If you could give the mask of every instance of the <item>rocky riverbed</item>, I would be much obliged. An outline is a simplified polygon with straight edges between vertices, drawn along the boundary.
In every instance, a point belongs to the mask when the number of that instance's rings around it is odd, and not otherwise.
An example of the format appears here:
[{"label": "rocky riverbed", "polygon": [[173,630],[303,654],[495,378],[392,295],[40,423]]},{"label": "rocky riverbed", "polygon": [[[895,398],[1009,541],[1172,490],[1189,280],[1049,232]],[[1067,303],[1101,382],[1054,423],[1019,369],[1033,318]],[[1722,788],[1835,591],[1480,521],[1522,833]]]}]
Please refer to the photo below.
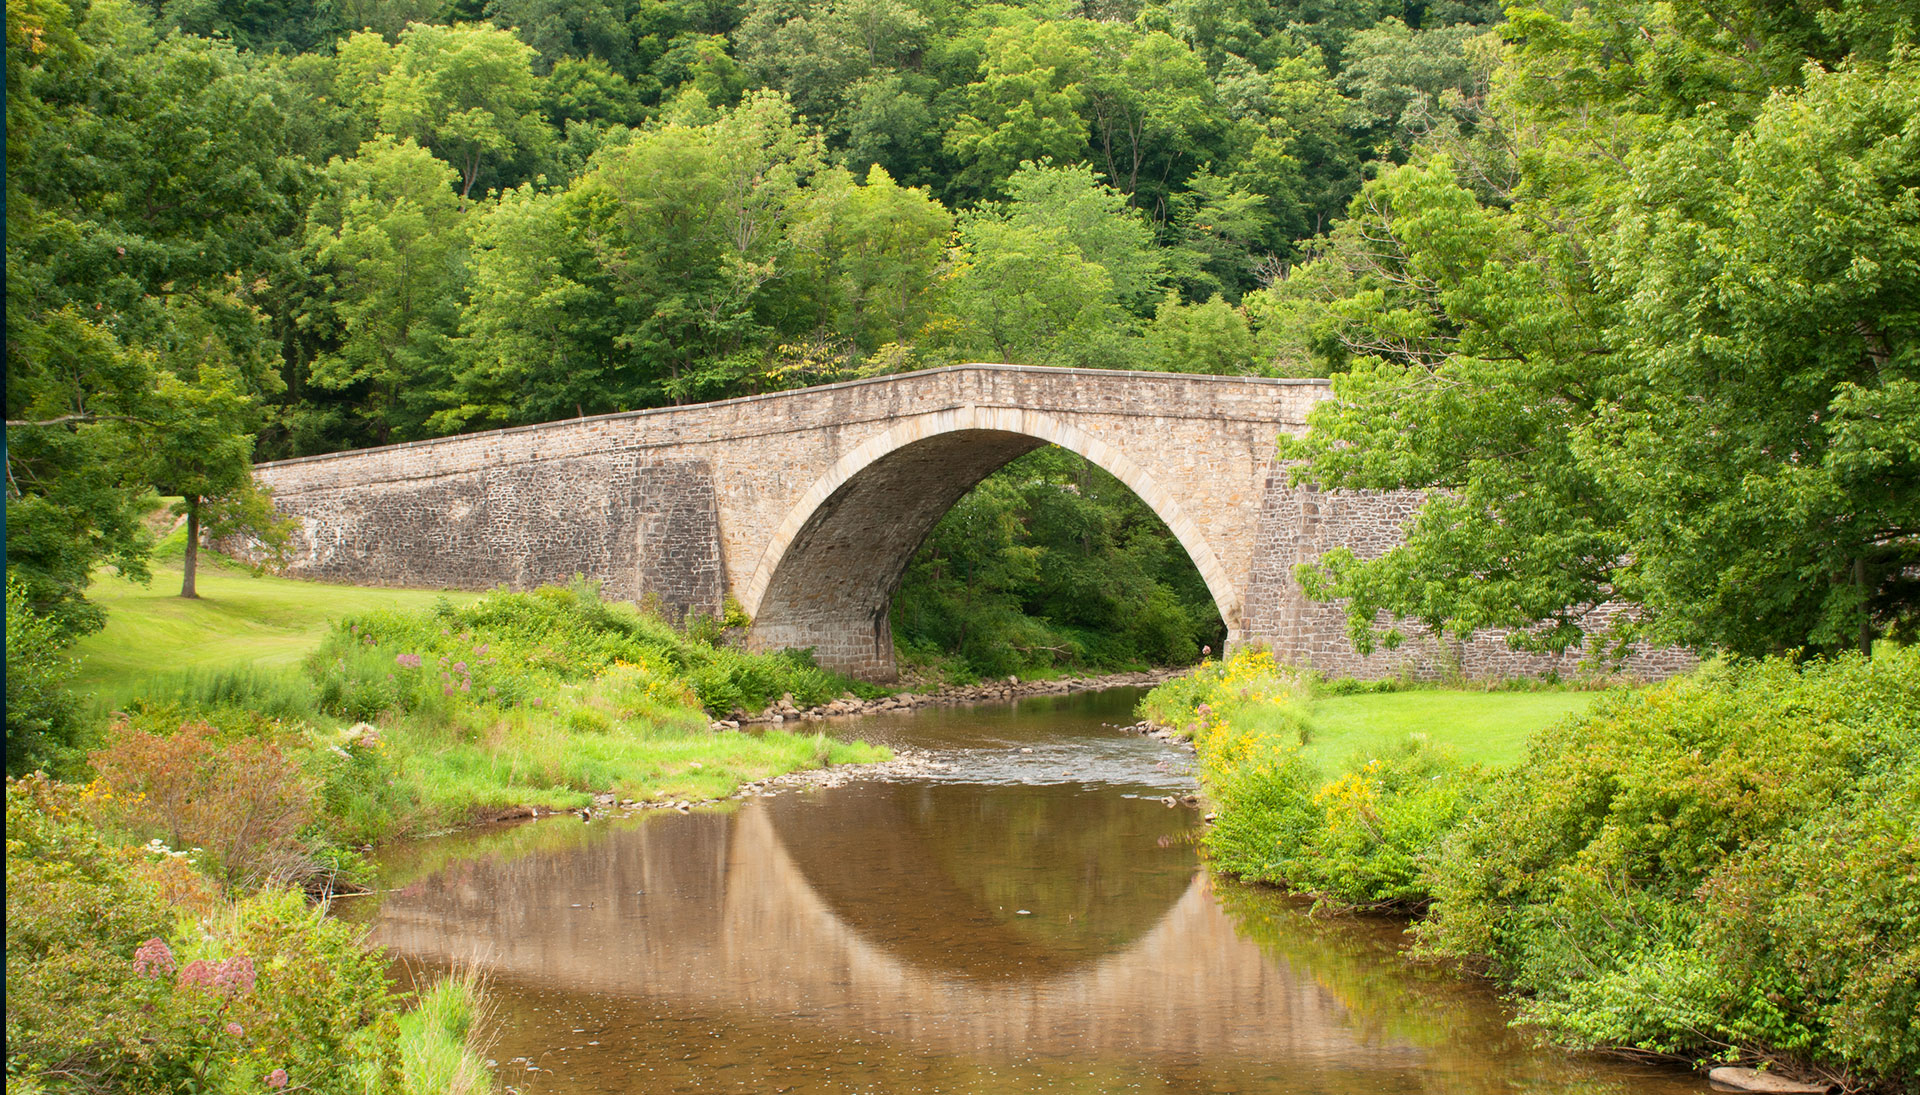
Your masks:
[{"label": "rocky riverbed", "polygon": [[709,724],[714,730],[737,729],[742,726],[903,711],[927,706],[1001,702],[1027,697],[1057,695],[1127,686],[1155,686],[1181,674],[1181,669],[1157,669],[1144,671],[1074,677],[1025,682],[1016,676],[968,685],[948,686],[926,692],[904,692],[865,701],[848,693],[824,705],[799,708],[788,694],[755,715],[737,711],[727,718],[714,720]]}]

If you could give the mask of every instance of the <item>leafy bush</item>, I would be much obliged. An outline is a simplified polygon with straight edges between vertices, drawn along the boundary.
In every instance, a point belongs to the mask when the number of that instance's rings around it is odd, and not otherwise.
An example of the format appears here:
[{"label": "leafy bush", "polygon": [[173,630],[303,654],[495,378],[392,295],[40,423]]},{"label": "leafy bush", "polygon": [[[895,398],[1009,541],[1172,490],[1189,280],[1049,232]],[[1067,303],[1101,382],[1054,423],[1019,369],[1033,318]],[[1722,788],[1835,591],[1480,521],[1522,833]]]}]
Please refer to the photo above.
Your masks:
[{"label": "leafy bush", "polygon": [[1435,909],[1420,931],[1430,951],[1484,963],[1530,997],[1522,1014],[1571,1040],[1686,1055],[1730,1056],[1764,1049],[1886,1077],[1920,1076],[1914,971],[1920,967],[1920,847],[1912,830],[1920,777],[1920,651],[1909,649],[1798,666],[1784,661],[1710,665],[1689,678],[1601,701],[1588,716],[1563,722],[1533,739],[1526,761],[1499,775],[1447,842],[1431,873]]},{"label": "leafy bush", "polygon": [[404,832],[419,810],[418,795],[410,783],[401,778],[401,770],[383,733],[368,724],[357,724],[345,733],[337,744],[307,752],[308,773],[318,785],[317,804],[324,821],[324,834],[327,840],[351,845],[373,844]]},{"label": "leafy bush", "polygon": [[41,769],[63,775],[75,765],[83,751],[78,739],[82,731],[76,698],[68,686],[72,666],[63,651],[70,637],[52,619],[33,612],[26,585],[11,569],[6,575],[6,774],[19,775]]},{"label": "leafy bush", "polygon": [[396,1031],[381,1016],[390,1010],[382,956],[362,946],[359,932],[324,916],[295,891],[268,892],[227,907],[203,891],[183,905],[169,899],[168,883],[179,858],[167,850],[113,846],[87,819],[87,797],[98,794],[32,777],[7,786],[7,1064],[10,1088],[16,1078],[77,1091],[150,1092],[266,1089],[277,1069],[291,1089],[341,1093],[370,1090],[365,1079],[398,1072]]},{"label": "leafy bush", "polygon": [[1422,874],[1426,857],[1457,821],[1475,793],[1477,774],[1416,736],[1385,756],[1359,757],[1332,779],[1302,754],[1311,686],[1306,678],[1275,664],[1269,652],[1244,650],[1224,662],[1210,663],[1149,693],[1140,708],[1146,718],[1182,729],[1195,744],[1202,781],[1218,815],[1203,843],[1218,866],[1239,876],[1283,885],[1350,906],[1411,908],[1423,905],[1428,895]]},{"label": "leafy bush", "polygon": [[60,1076],[69,1088],[81,1091],[113,1091],[151,1067],[160,1050],[146,1039],[142,1013],[155,994],[151,983],[134,972],[134,953],[143,940],[166,933],[176,914],[138,869],[139,853],[106,845],[87,820],[78,790],[34,775],[6,786],[6,1044],[8,1087],[19,1077]]},{"label": "leafy bush", "polygon": [[313,787],[275,742],[251,736],[222,741],[219,730],[205,721],[185,723],[171,734],[160,734],[123,724],[115,728],[112,745],[91,755],[101,785],[117,798],[121,818],[132,827],[162,834],[174,848],[204,848],[216,859],[229,886],[252,886],[304,877],[307,859],[299,834],[313,816]]},{"label": "leafy bush", "polygon": [[456,724],[466,712],[540,709],[549,712],[565,690],[620,672],[630,709],[662,712],[698,705],[715,714],[759,710],[788,692],[801,704],[824,703],[851,687],[849,680],[819,669],[803,651],[756,654],[692,640],[626,605],[603,602],[592,585],[578,582],[566,587],[547,587],[526,593],[496,593],[461,607],[442,601],[428,613],[376,612],[343,619],[309,661],[322,709],[338,717],[369,722],[391,712],[445,727]]}]

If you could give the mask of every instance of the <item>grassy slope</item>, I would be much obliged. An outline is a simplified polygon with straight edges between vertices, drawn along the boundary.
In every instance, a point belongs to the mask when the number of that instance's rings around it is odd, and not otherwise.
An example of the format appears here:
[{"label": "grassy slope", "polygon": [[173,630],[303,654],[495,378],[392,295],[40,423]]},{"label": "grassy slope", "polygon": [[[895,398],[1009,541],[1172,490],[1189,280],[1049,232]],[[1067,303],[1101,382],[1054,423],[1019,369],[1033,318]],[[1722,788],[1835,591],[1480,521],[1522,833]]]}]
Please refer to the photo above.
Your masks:
[{"label": "grassy slope", "polygon": [[1356,753],[1377,754],[1393,747],[1412,733],[1424,733],[1430,741],[1452,746],[1464,761],[1498,765],[1510,764],[1521,756],[1528,736],[1569,714],[1586,710],[1602,693],[1587,691],[1513,692],[1414,690],[1405,692],[1324,697],[1315,702],[1308,719],[1307,754],[1326,770],[1334,770]]},{"label": "grassy slope", "polygon": [[443,596],[459,601],[479,596],[473,593],[348,587],[270,577],[256,577],[248,570],[204,555],[198,578],[199,601],[179,598],[182,573],[178,563],[155,565],[152,585],[143,586],[111,576],[97,577],[89,596],[109,612],[106,628],[78,642],[74,649],[81,658],[75,684],[109,705],[131,696],[147,678],[187,668],[233,665],[290,666],[319,644],[332,617],[379,608],[424,608]]},{"label": "grassy slope", "polygon": [[[387,728],[403,770],[435,823],[456,819],[468,808],[524,804],[560,807],[584,805],[591,798],[586,788],[615,790],[624,796],[706,799],[724,796],[743,783],[802,768],[886,759],[886,750],[804,734],[709,735],[699,711],[688,711],[672,725],[631,726],[612,734],[572,733],[542,715],[501,720],[470,740],[450,740],[447,733],[404,719]],[[109,611],[106,628],[75,645],[80,659],[75,685],[103,713],[183,670],[252,666],[296,675],[301,658],[319,646],[337,617],[379,608],[424,609],[443,596],[457,602],[476,600],[478,593],[354,587],[260,576],[211,554],[202,555],[198,601],[179,598],[181,568],[163,541],[152,584],[145,587],[107,575],[97,578],[89,595]]]}]

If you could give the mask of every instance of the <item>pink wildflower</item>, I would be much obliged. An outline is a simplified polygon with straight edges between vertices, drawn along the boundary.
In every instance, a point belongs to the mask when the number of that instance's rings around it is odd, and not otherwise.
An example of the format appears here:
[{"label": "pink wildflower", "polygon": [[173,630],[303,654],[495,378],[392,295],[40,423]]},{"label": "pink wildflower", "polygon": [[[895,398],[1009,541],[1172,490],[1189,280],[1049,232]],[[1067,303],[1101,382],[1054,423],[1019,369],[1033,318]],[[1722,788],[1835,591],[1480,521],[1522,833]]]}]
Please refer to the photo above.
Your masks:
[{"label": "pink wildflower", "polygon": [[456,673],[464,673],[468,672],[468,667],[466,661],[456,661],[452,667],[452,671]]},{"label": "pink wildflower", "polygon": [[180,969],[177,979],[177,986],[192,986],[211,989],[220,964],[203,959],[193,961]]},{"label": "pink wildflower", "polygon": [[242,1025],[236,1022],[230,1022],[226,1024],[225,1029],[228,1034],[236,1038],[243,1036],[244,1032]]},{"label": "pink wildflower", "polygon": [[395,661],[399,666],[411,668],[419,668],[422,664],[422,655],[409,653],[397,655]]},{"label": "pink wildflower", "polygon": [[443,696],[452,696],[454,691],[452,684],[443,685]]},{"label": "pink wildflower", "polygon": [[476,655],[485,655],[488,651],[489,648],[487,643],[482,643],[475,647],[475,651]]},{"label": "pink wildflower", "polygon": [[265,1077],[268,1087],[276,1090],[286,1088],[289,1083],[288,1072],[283,1068],[276,1068]]},{"label": "pink wildflower", "polygon": [[175,971],[176,965],[170,949],[164,941],[155,937],[142,944],[134,953],[133,968],[137,975],[145,977],[158,977]]},{"label": "pink wildflower", "polygon": [[222,962],[214,978],[214,984],[225,992],[244,994],[252,991],[256,983],[256,973],[253,961],[249,956],[237,956]]}]

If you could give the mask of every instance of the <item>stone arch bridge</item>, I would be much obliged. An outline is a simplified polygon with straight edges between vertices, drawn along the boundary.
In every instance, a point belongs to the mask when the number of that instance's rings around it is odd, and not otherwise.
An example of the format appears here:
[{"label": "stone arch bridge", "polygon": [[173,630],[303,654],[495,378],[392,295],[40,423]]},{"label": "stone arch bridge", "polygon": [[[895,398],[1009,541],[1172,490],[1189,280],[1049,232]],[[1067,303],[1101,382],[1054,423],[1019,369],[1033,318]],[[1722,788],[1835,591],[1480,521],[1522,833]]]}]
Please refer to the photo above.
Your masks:
[{"label": "stone arch bridge", "polygon": [[762,648],[812,647],[820,664],[877,680],[895,672],[888,605],[911,556],[941,516],[990,472],[1046,443],[1072,450],[1117,476],[1165,521],[1203,575],[1233,644],[1267,642],[1279,656],[1333,672],[1368,676],[1459,671],[1477,675],[1543,669],[1549,662],[1513,654],[1497,638],[1466,644],[1417,643],[1366,659],[1353,653],[1339,607],[1306,602],[1291,577],[1294,565],[1338,544],[1371,554],[1393,544],[1418,501],[1410,494],[1320,495],[1288,486],[1274,456],[1280,435],[1302,433],[1309,408],[1328,393],[1327,382],[993,365],[960,366],[696,405],[613,414],[258,465],[255,475],[296,523],[290,574],[352,584],[459,588],[528,587],[585,574],[610,597],[657,603],[671,614],[718,611],[731,594],[754,620],[748,642]]}]

